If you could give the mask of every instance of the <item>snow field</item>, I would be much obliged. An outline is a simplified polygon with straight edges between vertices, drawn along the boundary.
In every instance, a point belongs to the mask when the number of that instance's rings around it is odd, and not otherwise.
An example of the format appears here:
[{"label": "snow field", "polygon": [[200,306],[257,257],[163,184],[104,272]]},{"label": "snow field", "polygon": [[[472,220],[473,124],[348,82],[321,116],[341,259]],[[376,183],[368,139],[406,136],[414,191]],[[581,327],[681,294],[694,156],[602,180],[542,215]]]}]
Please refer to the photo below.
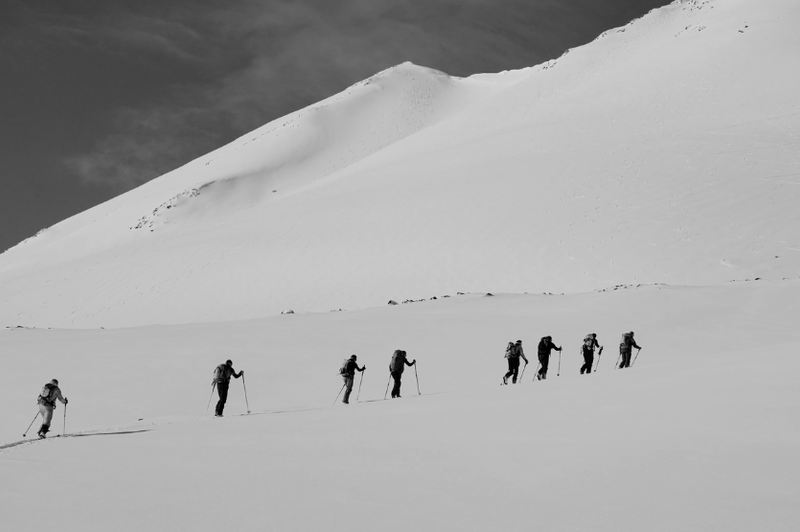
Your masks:
[{"label": "snow field", "polygon": [[[800,335],[793,331],[800,283],[796,281],[733,283],[715,287],[645,287],[570,296],[518,295],[471,295],[362,311],[286,316],[243,322],[96,331],[4,330],[3,343],[43,375],[12,381],[0,394],[4,432],[10,424],[23,429],[40,383],[57,375],[70,402],[67,430],[87,435],[8,448],[0,453],[5,478],[0,506],[8,529],[24,531],[54,525],[66,530],[214,530],[224,527],[246,530],[408,530],[528,530],[533,525],[553,530],[792,530],[797,526],[798,416],[795,378]],[[384,397],[389,357],[396,347],[418,360],[422,396],[417,398],[413,367],[404,374],[403,399],[330,406],[342,382],[335,373],[341,360],[354,351],[367,367],[360,399],[370,401]],[[548,333],[564,348],[560,378],[554,356],[547,381],[532,383],[534,365],[517,386],[499,387],[506,341],[522,339],[530,360],[535,359],[535,340]],[[214,365],[230,356],[245,373],[252,416],[236,417],[245,411],[241,382],[233,380],[225,419],[202,418]],[[643,349],[633,369],[612,370],[619,332],[633,328]],[[593,331],[606,347],[596,374],[580,376],[580,340]],[[39,495],[49,502],[49,511],[33,520],[27,502]],[[62,411],[57,409],[53,429],[60,431]],[[38,481],[44,474],[53,481],[43,488]]]}]

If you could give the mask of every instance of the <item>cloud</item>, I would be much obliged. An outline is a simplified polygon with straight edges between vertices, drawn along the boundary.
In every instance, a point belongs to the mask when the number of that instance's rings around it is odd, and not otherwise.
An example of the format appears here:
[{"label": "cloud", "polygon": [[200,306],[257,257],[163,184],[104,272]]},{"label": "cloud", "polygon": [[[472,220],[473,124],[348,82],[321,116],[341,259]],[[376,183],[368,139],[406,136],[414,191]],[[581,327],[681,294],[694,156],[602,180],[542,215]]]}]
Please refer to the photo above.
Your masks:
[{"label": "cloud", "polygon": [[65,165],[84,182],[126,190],[147,181],[276,118],[327,97],[379,71],[407,60],[458,75],[526,67],[559,55],[565,48],[589,41],[606,28],[601,16],[613,5],[629,4],[628,11],[638,14],[667,0],[431,0],[424,2],[402,0],[241,0],[236,2],[215,0],[164,2],[108,0],[100,10],[79,9],[71,13],[46,17],[42,32],[50,38],[116,55],[156,83],[159,69],[185,69],[187,81],[166,86],[160,102],[142,101],[116,112],[107,137],[97,142],[92,151],[67,158]]},{"label": "cloud", "polygon": [[180,61],[206,62],[218,58],[214,53],[217,43],[208,41],[208,36],[206,16],[213,0],[200,0],[196,6],[184,1],[162,7],[149,0],[130,2],[126,0],[71,0],[67,2],[52,0],[40,0],[36,2],[23,2],[19,0],[5,0],[11,2],[9,9],[10,24],[5,29],[0,22],[0,28],[17,43],[25,45],[35,43],[40,46],[81,48],[132,57],[136,55],[143,56],[142,60],[151,60],[155,57]]},{"label": "cloud", "polygon": [[121,190],[129,190],[194,158],[196,153],[204,153],[216,147],[218,140],[211,127],[217,120],[204,109],[172,107],[167,109],[154,107],[146,110],[130,109],[119,111],[117,117],[119,133],[111,134],[98,143],[91,152],[70,157],[63,161],[67,168],[80,178],[84,183],[109,186]]}]

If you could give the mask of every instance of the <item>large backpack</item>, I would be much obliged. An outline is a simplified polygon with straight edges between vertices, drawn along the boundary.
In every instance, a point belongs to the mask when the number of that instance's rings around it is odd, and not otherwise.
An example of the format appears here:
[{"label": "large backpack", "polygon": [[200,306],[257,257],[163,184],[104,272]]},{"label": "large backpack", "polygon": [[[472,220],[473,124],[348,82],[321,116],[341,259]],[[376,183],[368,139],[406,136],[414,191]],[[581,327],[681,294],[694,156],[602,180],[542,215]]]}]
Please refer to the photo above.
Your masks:
[{"label": "large backpack", "polygon": [[632,347],[632,338],[630,333],[623,333],[621,338],[620,347],[624,348],[628,348]]},{"label": "large backpack", "polygon": [[351,359],[349,358],[345,358],[347,359],[344,359],[340,367],[339,371],[339,375],[344,376],[346,376],[349,363]]},{"label": "large backpack", "polygon": [[404,365],[404,355],[401,350],[397,350],[392,354],[391,362],[389,368],[390,372],[402,371],[404,368],[403,363]]},{"label": "large backpack", "polygon": [[213,376],[213,382],[218,383],[223,382],[224,380],[226,364],[220,364],[215,368]]},{"label": "large backpack", "polygon": [[550,346],[550,342],[547,341],[547,337],[542,337],[537,347],[537,351],[538,355],[549,355],[551,347]]},{"label": "large backpack", "polygon": [[54,386],[50,383],[46,383],[43,387],[41,392],[37,398],[37,402],[48,406],[55,407],[55,398],[52,397],[53,393]]},{"label": "large backpack", "polygon": [[584,344],[584,348],[588,350],[592,350],[594,348],[595,338],[592,334],[588,334],[583,340]]},{"label": "large backpack", "polygon": [[511,343],[510,343],[506,349],[505,358],[509,359],[514,357],[518,357],[519,356],[518,351],[515,344]]}]

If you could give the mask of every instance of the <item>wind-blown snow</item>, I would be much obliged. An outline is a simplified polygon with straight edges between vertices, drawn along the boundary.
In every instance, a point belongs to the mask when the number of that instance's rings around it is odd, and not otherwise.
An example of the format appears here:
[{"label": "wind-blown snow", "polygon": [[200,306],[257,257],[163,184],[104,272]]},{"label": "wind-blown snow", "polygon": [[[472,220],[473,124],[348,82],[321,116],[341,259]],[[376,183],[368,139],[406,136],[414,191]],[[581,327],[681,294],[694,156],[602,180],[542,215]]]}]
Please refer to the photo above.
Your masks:
[{"label": "wind-blown snow", "polygon": [[[459,79],[405,62],[330,98],[265,126],[171,173],[62,223],[0,255],[0,338],[7,376],[0,390],[0,523],[4,530],[393,530],[794,531],[800,526],[800,406],[797,389],[800,302],[800,112],[799,9],[789,0],[681,0],[541,66]],[[35,394],[53,376],[59,379],[70,406],[56,410],[52,431],[68,437],[29,442],[19,438],[36,411]],[[247,403],[242,380],[233,382],[225,419],[205,416],[213,367],[228,358],[246,374]],[[354,352],[366,367],[358,405],[334,404],[340,361]],[[532,363],[517,386],[500,387],[505,344],[520,338]],[[419,366],[406,372],[401,400],[383,401],[392,350],[404,348]],[[548,381],[534,383],[537,340],[547,334],[565,350],[552,358]],[[592,376],[579,375],[581,338],[596,331],[605,350]],[[632,369],[614,370],[620,333],[633,329],[642,348]],[[387,302],[438,297],[389,307]]]}]

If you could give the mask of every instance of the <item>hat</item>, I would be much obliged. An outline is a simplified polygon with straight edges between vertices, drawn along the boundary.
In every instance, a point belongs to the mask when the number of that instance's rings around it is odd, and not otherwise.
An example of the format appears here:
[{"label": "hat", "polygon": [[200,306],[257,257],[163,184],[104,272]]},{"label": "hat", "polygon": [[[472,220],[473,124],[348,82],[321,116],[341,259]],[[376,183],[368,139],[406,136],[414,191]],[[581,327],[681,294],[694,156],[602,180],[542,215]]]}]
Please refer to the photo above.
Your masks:
[{"label": "hat", "polygon": [[517,340],[516,343],[517,344],[521,344],[522,342],[521,340]]},{"label": "hat", "polygon": [[58,384],[59,384],[57,379],[53,379],[49,382],[51,382],[51,384],[58,386]]},{"label": "hat", "polygon": [[232,366],[232,360],[228,359],[226,362],[226,364]]},{"label": "hat", "polygon": [[629,334],[632,336],[634,336],[634,332],[632,331],[631,330]]},{"label": "hat", "polygon": [[352,360],[357,360],[357,356],[354,354],[349,358]]}]

